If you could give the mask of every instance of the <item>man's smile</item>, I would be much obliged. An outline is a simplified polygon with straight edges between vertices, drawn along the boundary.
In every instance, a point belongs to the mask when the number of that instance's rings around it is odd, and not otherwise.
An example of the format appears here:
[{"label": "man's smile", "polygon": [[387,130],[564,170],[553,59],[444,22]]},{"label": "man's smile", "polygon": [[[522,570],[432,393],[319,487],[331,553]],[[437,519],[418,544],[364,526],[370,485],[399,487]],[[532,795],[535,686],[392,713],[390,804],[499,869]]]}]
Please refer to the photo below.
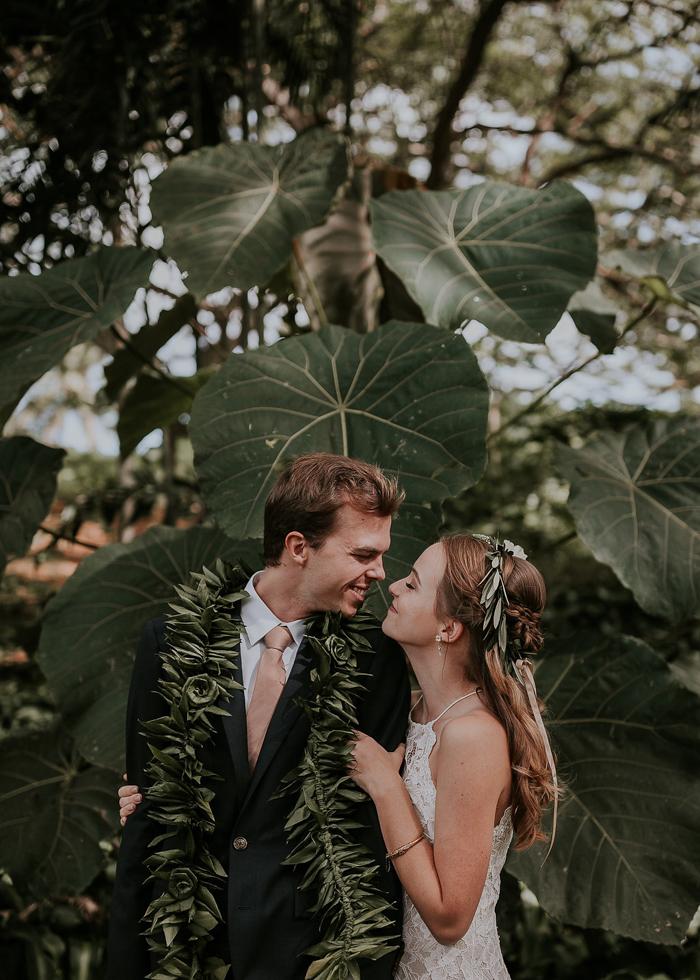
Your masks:
[{"label": "man's smile", "polygon": [[350,592],[354,594],[354,595],[361,604],[364,600],[367,592],[370,586],[364,585],[366,586],[355,584],[348,587]]}]

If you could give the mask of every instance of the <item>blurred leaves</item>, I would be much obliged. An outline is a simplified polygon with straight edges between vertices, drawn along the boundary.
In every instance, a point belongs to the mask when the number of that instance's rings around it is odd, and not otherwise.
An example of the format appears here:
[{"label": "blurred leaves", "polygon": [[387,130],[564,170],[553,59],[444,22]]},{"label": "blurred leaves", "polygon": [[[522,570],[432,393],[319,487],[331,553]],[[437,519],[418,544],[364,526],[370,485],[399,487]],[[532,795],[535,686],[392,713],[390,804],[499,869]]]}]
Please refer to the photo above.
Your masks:
[{"label": "blurred leaves", "polygon": [[615,327],[618,308],[608,299],[603,294],[597,282],[590,282],[586,289],[576,293],[570,299],[567,310],[579,331],[588,336],[600,352],[604,354],[612,353],[616,346],[619,336]]},{"label": "blurred leaves", "polygon": [[115,401],[128,380],[140,371],[175,334],[196,315],[198,307],[191,294],[187,293],[177,299],[173,307],[162,312],[154,325],[146,324],[138,333],[128,338],[128,346],[121,348],[114,353],[112,362],[105,366],[105,393],[108,401]]},{"label": "blurred leaves", "polygon": [[700,244],[682,244],[678,241],[670,241],[656,249],[615,251],[604,256],[606,265],[620,268],[625,272],[645,282],[659,298],[676,301],[681,305],[689,303],[700,307]]},{"label": "blurred leaves", "polygon": [[39,525],[46,515],[56,492],[56,477],[65,455],[65,451],[44,446],[25,436],[16,436],[8,439],[0,439],[0,577],[9,559],[25,555]]},{"label": "blurred leaves", "polygon": [[92,339],[124,313],[139,288],[147,286],[155,254],[135,248],[104,247],[91,255],[63,263],[37,276],[28,273],[0,278],[0,387],[2,404],[8,403],[30,383],[36,380],[58,363],[71,348]]},{"label": "blurred leaves", "polygon": [[118,781],[114,773],[86,765],[76,751],[69,736],[63,730],[50,730],[16,740],[8,739],[3,742],[3,757],[0,772],[0,866],[7,870],[15,883],[27,889],[38,899],[57,894],[76,894],[88,885],[105,863],[105,853],[99,842],[115,830],[118,824],[116,794]]},{"label": "blurred leaves", "polygon": [[135,449],[143,438],[156,428],[163,428],[176,421],[184,414],[190,412],[195,395],[211,376],[214,369],[205,369],[190,378],[151,373],[141,373],[127,394],[121,407],[117,427],[121,456],[126,457]]}]

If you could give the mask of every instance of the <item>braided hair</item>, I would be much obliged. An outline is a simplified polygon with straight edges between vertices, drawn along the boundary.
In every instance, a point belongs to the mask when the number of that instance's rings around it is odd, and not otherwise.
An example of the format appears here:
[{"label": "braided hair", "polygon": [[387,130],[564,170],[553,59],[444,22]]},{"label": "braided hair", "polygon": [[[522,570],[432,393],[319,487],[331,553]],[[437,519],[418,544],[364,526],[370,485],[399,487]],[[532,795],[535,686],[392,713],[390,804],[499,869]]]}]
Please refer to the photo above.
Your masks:
[{"label": "braided hair", "polygon": [[[445,557],[445,571],[436,596],[436,614],[441,618],[453,619],[465,625],[468,638],[468,650],[465,665],[466,676],[481,689],[480,700],[502,724],[507,736],[512,774],[511,807],[517,849],[524,849],[547,837],[542,829],[542,809],[553,799],[556,792],[546,754],[545,744],[521,684],[504,670],[496,648],[485,649],[483,633],[484,609],[480,602],[483,580],[488,568],[486,556],[490,546],[486,541],[470,534],[458,534],[441,539]],[[507,553],[503,560],[503,576],[509,603],[505,610],[508,639],[520,641],[522,654],[539,652],[543,641],[540,622],[546,598],[545,584],[538,570],[526,560]]]}]

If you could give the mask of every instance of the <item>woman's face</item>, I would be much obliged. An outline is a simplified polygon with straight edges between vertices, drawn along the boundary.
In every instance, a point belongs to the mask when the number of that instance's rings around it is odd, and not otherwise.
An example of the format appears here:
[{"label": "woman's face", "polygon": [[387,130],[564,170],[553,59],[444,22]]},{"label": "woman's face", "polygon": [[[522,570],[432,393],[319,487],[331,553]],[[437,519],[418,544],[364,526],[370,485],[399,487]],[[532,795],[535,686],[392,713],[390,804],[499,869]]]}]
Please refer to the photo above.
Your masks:
[{"label": "woman's face", "polygon": [[434,612],[437,590],[445,571],[445,558],[443,546],[437,542],[425,550],[415,563],[409,575],[388,587],[393,599],[382,626],[384,632],[406,647],[435,646],[435,636],[443,625]]}]

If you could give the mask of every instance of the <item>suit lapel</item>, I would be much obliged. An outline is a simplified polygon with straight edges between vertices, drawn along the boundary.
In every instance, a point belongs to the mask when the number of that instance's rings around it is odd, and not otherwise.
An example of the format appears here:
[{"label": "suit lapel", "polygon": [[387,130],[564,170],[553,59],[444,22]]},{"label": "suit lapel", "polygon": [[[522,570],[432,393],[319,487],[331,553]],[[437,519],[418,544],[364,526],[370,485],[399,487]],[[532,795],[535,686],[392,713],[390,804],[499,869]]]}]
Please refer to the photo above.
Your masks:
[{"label": "suit lapel", "polygon": [[[242,687],[234,690],[229,700],[221,704],[227,714],[221,717],[224,730],[228,743],[232,758],[236,779],[237,794],[240,802],[245,794],[250,778],[247,751],[247,733],[246,724],[245,693]],[[242,667],[239,653],[234,662],[234,679],[242,686]]]},{"label": "suit lapel", "polygon": [[[310,673],[316,659],[310,643],[304,638],[297,653],[291,672],[271,720],[253,773],[247,788],[243,805],[247,803],[295,722],[299,719],[304,710],[293,702],[301,696],[308,694],[310,686]],[[243,726],[245,733],[245,716]]]}]

